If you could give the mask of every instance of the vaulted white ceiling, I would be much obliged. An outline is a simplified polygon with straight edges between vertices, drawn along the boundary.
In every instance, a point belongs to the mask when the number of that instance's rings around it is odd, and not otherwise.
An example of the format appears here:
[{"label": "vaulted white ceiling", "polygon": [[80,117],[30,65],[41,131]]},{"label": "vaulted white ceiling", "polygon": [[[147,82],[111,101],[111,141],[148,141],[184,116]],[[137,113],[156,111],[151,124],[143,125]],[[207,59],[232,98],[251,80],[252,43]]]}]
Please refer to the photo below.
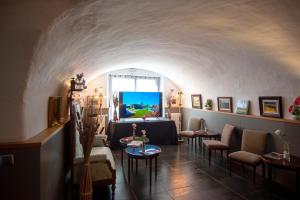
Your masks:
[{"label": "vaulted white ceiling", "polygon": [[[101,74],[112,70],[130,67],[141,68],[153,71],[166,76],[180,86],[187,96],[192,93],[202,93],[204,98],[215,98],[219,96],[232,96],[237,99],[242,98],[254,101],[253,113],[258,113],[257,98],[263,95],[278,95],[283,96],[288,104],[299,92],[300,74],[300,2],[289,0],[284,1],[274,0],[261,1],[237,0],[191,0],[187,1],[177,0],[125,0],[104,1],[100,0],[89,0],[76,5],[54,21],[48,31],[43,34],[36,48],[30,71],[24,96],[25,101],[24,108],[25,132],[34,132],[43,127],[34,128],[33,119],[45,119],[45,99],[52,93],[56,93],[60,90],[61,84],[77,73],[84,72],[89,81]],[[31,112],[37,105],[41,107],[35,111],[43,114]],[[41,94],[41,99],[33,98],[36,93]],[[47,87],[48,94],[44,92]]]}]

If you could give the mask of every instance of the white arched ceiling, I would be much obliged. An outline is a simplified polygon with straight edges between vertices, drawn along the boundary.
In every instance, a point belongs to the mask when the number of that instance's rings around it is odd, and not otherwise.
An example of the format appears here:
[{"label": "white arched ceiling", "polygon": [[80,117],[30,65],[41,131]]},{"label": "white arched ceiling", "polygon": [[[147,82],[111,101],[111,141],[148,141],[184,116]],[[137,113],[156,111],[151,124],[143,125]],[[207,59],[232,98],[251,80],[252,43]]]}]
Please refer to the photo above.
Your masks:
[{"label": "white arched ceiling", "polygon": [[300,80],[300,36],[300,1],[260,0],[253,1],[245,0],[234,1],[230,0],[192,0],[188,1],[176,0],[113,0],[109,1],[95,0],[89,0],[76,5],[62,16],[55,20],[47,32],[43,34],[36,49],[30,70],[24,97],[23,117],[25,138],[32,136],[46,127],[47,99],[49,95],[58,94],[62,83],[77,73],[84,72],[88,80],[92,79],[103,73],[113,70],[130,67],[143,68],[159,73],[169,78],[182,88],[186,96],[188,107],[191,93],[201,93],[204,98],[211,98],[215,100],[217,96],[232,96],[236,99],[251,99],[254,114],[258,114],[257,97],[264,95],[279,95],[284,97],[286,108],[295,96],[300,94],[299,84]]}]

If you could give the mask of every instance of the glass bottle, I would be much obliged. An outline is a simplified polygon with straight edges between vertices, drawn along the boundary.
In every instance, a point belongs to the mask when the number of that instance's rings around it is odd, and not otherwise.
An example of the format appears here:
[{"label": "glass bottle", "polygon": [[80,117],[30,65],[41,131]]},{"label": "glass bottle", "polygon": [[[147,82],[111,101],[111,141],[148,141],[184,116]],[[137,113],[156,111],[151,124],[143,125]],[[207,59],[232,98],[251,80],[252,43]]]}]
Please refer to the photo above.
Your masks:
[{"label": "glass bottle", "polygon": [[288,160],[286,161],[290,161],[290,150],[289,143],[285,141],[284,143],[283,154],[283,159]]}]

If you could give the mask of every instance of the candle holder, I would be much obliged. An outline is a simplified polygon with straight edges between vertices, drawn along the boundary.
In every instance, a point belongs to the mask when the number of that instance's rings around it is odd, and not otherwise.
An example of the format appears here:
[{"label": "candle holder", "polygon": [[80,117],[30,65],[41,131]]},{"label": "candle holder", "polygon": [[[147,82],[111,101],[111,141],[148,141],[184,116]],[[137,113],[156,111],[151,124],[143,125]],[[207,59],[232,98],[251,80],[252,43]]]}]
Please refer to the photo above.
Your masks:
[{"label": "candle holder", "polygon": [[136,124],[132,124],[132,125],[133,130],[132,135],[134,141],[135,139],[136,134],[135,133],[137,124],[136,126]]}]

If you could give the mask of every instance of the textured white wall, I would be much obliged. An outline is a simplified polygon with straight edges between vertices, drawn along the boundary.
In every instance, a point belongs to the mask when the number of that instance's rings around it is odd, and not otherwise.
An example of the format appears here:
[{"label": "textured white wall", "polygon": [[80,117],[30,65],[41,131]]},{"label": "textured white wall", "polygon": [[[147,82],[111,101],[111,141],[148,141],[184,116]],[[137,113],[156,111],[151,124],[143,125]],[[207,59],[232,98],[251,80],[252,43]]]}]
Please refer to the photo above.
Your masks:
[{"label": "textured white wall", "polygon": [[[16,116],[18,129],[10,129],[8,125],[1,134],[0,139],[13,140],[20,138],[27,138],[34,135],[46,127],[47,99],[49,95],[63,91],[59,86],[76,73],[84,72],[89,80],[109,71],[129,67],[138,67],[159,73],[167,77],[181,87],[186,97],[186,106],[190,106],[190,93],[201,93],[204,99],[211,98],[216,102],[216,96],[231,96],[235,99],[248,99],[252,101],[252,114],[258,114],[258,96],[265,95],[279,95],[284,97],[284,105],[285,117],[290,117],[287,112],[287,107],[294,97],[300,95],[300,54],[300,1],[258,0],[253,1],[243,0],[192,0],[188,1],[176,0],[125,0],[100,1],[89,0],[75,6],[61,17],[56,19],[48,31],[43,34],[38,44],[29,71],[26,66],[30,59],[25,56],[24,73],[18,76],[18,82],[12,84],[11,94],[7,92],[7,101],[3,97],[4,102],[3,107],[14,105],[9,120]],[[8,103],[17,95],[21,97],[14,103]],[[32,34],[24,36],[24,41],[29,41]],[[9,71],[10,62],[6,62],[5,66]],[[19,135],[9,136],[13,133]]]},{"label": "textured white wall", "polygon": [[[28,0],[24,1],[16,0],[1,0],[0,5],[0,48],[1,68],[0,89],[1,93],[0,98],[0,108],[1,112],[0,119],[0,142],[23,140],[33,135],[46,128],[47,124],[47,99],[49,95],[58,95],[51,90],[47,91],[48,87],[45,78],[45,74],[34,70],[29,71],[35,47],[42,33],[45,32],[54,19],[63,13],[67,9],[80,0]],[[25,88],[31,88],[29,82],[29,78],[32,71],[35,71],[35,78],[40,80],[40,89],[36,90],[30,98],[24,96]],[[60,79],[59,82],[54,82],[52,86],[56,87],[61,84]],[[30,108],[25,115],[25,109],[29,103]],[[30,115],[35,116],[30,120],[25,121]]]}]

